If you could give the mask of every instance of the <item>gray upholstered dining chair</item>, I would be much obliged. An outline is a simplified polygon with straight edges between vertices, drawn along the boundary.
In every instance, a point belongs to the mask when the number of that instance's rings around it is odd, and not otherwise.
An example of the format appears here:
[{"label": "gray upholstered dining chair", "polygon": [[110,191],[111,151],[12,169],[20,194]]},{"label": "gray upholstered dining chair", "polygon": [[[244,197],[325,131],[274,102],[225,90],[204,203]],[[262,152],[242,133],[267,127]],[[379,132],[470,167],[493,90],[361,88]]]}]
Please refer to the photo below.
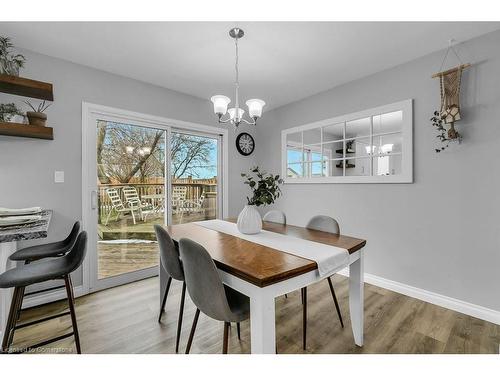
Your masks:
[{"label": "gray upholstered dining chair", "polygon": [[201,311],[206,315],[216,320],[224,322],[223,354],[227,354],[228,342],[228,335],[230,322],[236,322],[239,336],[240,326],[240,322],[249,318],[250,314],[250,302],[248,297],[223,284],[221,280],[215,264],[211,257],[205,248],[199,244],[183,237],[179,242],[179,246],[180,254],[184,269],[185,280],[189,294],[192,300],[197,307],[187,345],[185,354],[189,354],[200,312]]},{"label": "gray upholstered dining chair", "polygon": [[161,322],[161,318],[165,307],[172,279],[178,280],[183,282],[182,289],[179,313],[176,340],[176,354],[178,351],[181,331],[185,298],[186,286],[182,264],[180,260],[178,246],[171,238],[166,230],[160,225],[156,224],[154,227],[159,246],[161,264],[168,275],[167,283],[163,297],[158,319],[159,324]]},{"label": "gray upholstered dining chair", "polygon": [[[334,234],[340,234],[340,228],[338,222],[333,218],[328,216],[322,215],[317,215],[310,219],[306,226],[308,229],[326,232]],[[303,311],[303,349],[306,350],[307,326],[307,287],[303,287],[301,291],[302,295]],[[338,316],[342,327],[344,327],[343,321],[337,298],[332,284],[331,277],[328,277],[327,279]]]},{"label": "gray upholstered dining chair", "polygon": [[277,210],[271,210],[265,214],[262,220],[265,222],[270,222],[280,224],[286,224],[286,217],[284,213],[284,212]]},{"label": "gray upholstered dining chair", "polygon": [[[9,354],[15,331],[17,330],[53,319],[59,319],[65,315],[70,315],[73,329],[73,331],[44,341],[20,350],[16,350],[16,352],[23,352],[49,344],[69,337],[74,336],[77,353],[80,354],[81,350],[74,303],[74,296],[73,287],[70,274],[80,266],[85,258],[87,241],[87,235],[84,230],[78,236],[72,248],[62,257],[47,259],[43,261],[20,265],[1,274],[0,277],[0,288],[14,288],[12,300],[2,343],[1,351]],[[62,279],[65,281],[69,311],[61,313],[20,324],[17,324],[21,312],[25,288],[31,285],[48,281]]]}]

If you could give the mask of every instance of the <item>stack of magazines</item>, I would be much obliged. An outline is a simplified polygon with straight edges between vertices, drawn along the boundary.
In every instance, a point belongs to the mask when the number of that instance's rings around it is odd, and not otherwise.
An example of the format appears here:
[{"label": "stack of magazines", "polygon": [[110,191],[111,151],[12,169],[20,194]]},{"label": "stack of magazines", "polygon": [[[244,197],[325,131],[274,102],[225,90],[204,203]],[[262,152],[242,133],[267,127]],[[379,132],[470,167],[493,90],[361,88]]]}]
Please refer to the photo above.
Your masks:
[{"label": "stack of magazines", "polygon": [[33,223],[41,220],[42,218],[41,214],[42,210],[40,207],[33,207],[17,209],[4,208],[0,207],[0,227],[6,227]]}]

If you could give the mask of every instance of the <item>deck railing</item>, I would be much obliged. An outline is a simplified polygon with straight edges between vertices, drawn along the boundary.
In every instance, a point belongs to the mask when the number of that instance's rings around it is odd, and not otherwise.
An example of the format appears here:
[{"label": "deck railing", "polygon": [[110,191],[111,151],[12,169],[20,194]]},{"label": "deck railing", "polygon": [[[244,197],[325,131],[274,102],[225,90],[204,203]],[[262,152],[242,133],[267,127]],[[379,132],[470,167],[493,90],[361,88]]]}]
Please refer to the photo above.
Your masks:
[{"label": "deck railing", "polygon": [[[164,195],[165,187],[164,183],[123,183],[121,184],[98,184],[98,206],[100,219],[106,216],[112,209],[112,204],[106,190],[112,188],[117,190],[124,205],[126,205],[126,200],[122,188],[130,185],[136,189],[141,200],[145,200],[142,196],[151,195]],[[186,193],[186,200],[198,200],[204,193],[205,197],[203,207],[207,211],[215,211],[216,207],[216,199],[217,186],[216,179],[198,180],[193,180],[188,178],[173,182],[171,186],[184,186],[187,188]]]}]

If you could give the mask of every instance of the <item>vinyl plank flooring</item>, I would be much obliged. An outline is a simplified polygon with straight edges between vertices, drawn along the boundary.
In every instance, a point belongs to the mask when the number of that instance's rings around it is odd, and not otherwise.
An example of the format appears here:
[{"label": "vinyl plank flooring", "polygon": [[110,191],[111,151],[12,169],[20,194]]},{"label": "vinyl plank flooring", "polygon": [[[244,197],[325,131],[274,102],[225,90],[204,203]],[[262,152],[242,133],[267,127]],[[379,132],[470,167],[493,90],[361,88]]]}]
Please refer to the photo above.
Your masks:
[{"label": "vinyl plank flooring", "polygon": [[[345,328],[340,325],[330,293],[328,283],[323,281],[308,288],[308,343],[306,351],[302,350],[302,305],[299,291],[276,298],[276,328],[278,354],[331,353],[499,353],[500,327],[490,323],[370,285],[365,285],[365,345],[361,348],[354,345],[349,314],[347,278],[336,274],[333,281],[344,320]],[[158,278],[152,278],[88,295],[76,300],[76,308],[83,353],[174,353],[181,283],[173,282],[161,323],[157,322],[159,303],[159,293]],[[223,324],[201,314],[190,353],[222,353]],[[20,347],[72,330],[69,316],[17,331],[14,340],[14,345]],[[241,340],[237,339],[236,326],[232,325],[229,338],[229,353],[250,353],[250,325],[248,321],[241,324]],[[21,321],[27,321],[62,311],[67,308],[65,302],[56,302],[22,312]],[[194,306],[187,295],[180,344],[180,352],[184,353],[195,310]],[[45,347],[46,352],[53,350],[71,353],[75,351],[73,337]]]}]

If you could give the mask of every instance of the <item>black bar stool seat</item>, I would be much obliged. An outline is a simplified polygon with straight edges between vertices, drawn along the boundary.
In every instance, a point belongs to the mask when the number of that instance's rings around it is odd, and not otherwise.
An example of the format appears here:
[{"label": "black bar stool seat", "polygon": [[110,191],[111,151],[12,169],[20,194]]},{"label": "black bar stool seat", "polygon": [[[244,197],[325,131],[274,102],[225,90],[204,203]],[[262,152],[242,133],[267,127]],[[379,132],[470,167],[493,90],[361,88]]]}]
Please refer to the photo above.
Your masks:
[{"label": "black bar stool seat", "polygon": [[21,249],[13,253],[9,258],[12,261],[22,261],[29,262],[44,258],[61,256],[68,252],[73,246],[80,230],[80,223],[76,221],[68,237],[61,241],[37,245]]},{"label": "black bar stool seat", "polygon": [[20,265],[17,267],[9,270],[0,275],[0,288],[25,287],[30,285],[60,278],[70,270],[72,265],[69,259],[65,257],[60,257],[33,263]]},{"label": "black bar stool seat", "polygon": [[[0,274],[0,288],[14,288],[13,296],[2,343],[1,351],[5,353],[9,353],[11,344],[16,330],[65,315],[71,315],[71,319],[73,328],[72,332],[41,342],[21,350],[14,350],[17,352],[27,351],[74,335],[77,352],[81,353],[74,303],[74,299],[73,288],[70,274],[78,268],[82,263],[86,254],[87,235],[84,230],[77,237],[71,249],[63,256],[56,258],[50,258],[27,264],[22,264],[15,268]],[[64,284],[66,289],[69,311],[26,323],[17,324],[22,308],[25,288],[30,285],[51,280],[57,280],[59,279],[64,280]]]}]

